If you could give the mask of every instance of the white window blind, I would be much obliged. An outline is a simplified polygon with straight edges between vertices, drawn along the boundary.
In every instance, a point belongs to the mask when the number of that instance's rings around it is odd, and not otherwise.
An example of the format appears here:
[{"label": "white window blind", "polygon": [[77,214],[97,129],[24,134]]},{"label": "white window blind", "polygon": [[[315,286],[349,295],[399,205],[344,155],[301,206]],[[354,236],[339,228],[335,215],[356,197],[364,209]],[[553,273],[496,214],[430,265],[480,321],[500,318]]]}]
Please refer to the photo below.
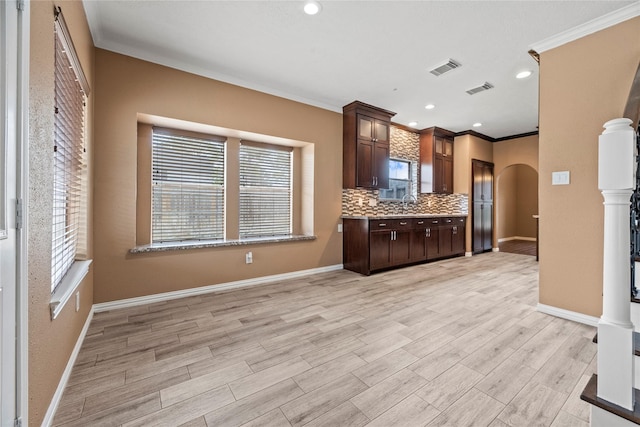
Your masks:
[{"label": "white window blind", "polygon": [[152,142],[152,242],[157,243],[175,241],[224,239],[224,164],[225,148],[224,139],[211,136],[193,134],[174,130],[154,128]]},{"label": "white window blind", "polygon": [[292,230],[292,150],[287,147],[275,147],[251,144],[243,142],[240,148],[239,234],[241,238],[286,235],[290,235]]},{"label": "white window blind", "polygon": [[85,99],[89,91],[87,81],[83,73],[61,13],[61,9],[57,7],[55,25],[55,90],[54,97],[55,107],[54,130],[53,192],[52,249],[52,279],[51,287],[52,293],[60,283],[76,258],[87,255],[85,242],[79,242],[79,235],[85,236],[84,230],[80,230],[81,224],[85,224],[86,207],[82,204],[85,198],[82,193],[86,190],[86,165],[84,139]]}]

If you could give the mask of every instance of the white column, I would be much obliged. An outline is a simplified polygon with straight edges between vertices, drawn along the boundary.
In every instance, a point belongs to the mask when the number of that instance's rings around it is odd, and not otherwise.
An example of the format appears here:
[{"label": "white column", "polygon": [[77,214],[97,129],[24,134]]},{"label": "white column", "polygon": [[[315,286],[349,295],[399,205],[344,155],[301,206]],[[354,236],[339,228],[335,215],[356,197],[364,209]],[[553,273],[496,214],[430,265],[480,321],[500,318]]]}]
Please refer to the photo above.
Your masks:
[{"label": "white column", "polygon": [[634,404],[633,382],[634,374],[633,325],[630,319],[630,236],[629,228],[630,199],[635,183],[635,134],[629,119],[615,119],[604,124],[605,130],[599,138],[599,186],[604,198],[604,245],[603,268],[603,313],[598,325],[598,397],[632,411]]}]

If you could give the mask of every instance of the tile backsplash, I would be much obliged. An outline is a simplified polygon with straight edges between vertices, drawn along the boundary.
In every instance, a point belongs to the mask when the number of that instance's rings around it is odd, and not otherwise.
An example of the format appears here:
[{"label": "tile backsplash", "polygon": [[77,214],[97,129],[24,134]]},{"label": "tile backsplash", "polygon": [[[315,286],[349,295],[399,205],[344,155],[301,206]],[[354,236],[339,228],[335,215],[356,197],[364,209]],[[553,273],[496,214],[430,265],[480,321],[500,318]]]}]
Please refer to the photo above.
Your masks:
[{"label": "tile backsplash", "polygon": [[[418,203],[409,202],[405,211],[403,203],[396,201],[379,200],[379,190],[353,189],[342,189],[342,214],[351,216],[372,215],[417,214],[468,214],[468,194],[417,194]],[[391,126],[390,157],[412,161],[413,166],[412,181],[414,188],[418,188],[418,180],[417,165],[419,161],[419,135],[415,133]]]},{"label": "tile backsplash", "polygon": [[406,211],[402,202],[396,201],[389,201],[379,200],[379,190],[352,189],[342,189],[342,214],[346,216],[379,215],[414,214],[450,214],[455,215],[464,214],[468,214],[468,195],[464,194],[418,194],[418,203],[408,202]]}]

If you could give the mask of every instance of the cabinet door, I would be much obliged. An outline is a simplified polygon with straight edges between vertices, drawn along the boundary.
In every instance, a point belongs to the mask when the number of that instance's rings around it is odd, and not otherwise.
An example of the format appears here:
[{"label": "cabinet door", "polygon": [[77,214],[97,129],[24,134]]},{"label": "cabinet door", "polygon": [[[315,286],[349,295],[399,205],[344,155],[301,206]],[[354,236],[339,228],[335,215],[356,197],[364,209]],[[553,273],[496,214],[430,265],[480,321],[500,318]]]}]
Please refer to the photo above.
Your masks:
[{"label": "cabinet door", "polygon": [[449,138],[445,138],[443,144],[444,144],[443,151],[443,156],[448,157],[453,157],[453,139]]},{"label": "cabinet door", "polygon": [[452,253],[457,255],[464,254],[465,250],[465,225],[454,225],[452,228]]},{"label": "cabinet door", "polygon": [[450,218],[445,218],[442,222],[443,225],[440,228],[439,242],[440,254],[442,256],[448,256],[453,253],[453,249],[452,245],[453,241],[453,220]]},{"label": "cabinet door", "polygon": [[453,192],[453,157],[446,157],[443,161],[443,186],[442,191],[443,193],[452,194]]},{"label": "cabinet door", "polygon": [[427,259],[427,229],[423,228],[419,229],[414,229],[411,234],[411,243],[410,256],[412,262],[416,262],[423,261]]},{"label": "cabinet door", "polygon": [[370,232],[370,270],[374,270],[389,267],[391,264],[391,242],[392,230],[381,230],[381,231]]},{"label": "cabinet door", "polygon": [[373,132],[373,136],[376,142],[384,143],[388,144],[390,141],[390,128],[388,123],[380,120],[374,120],[373,126],[374,126]]},{"label": "cabinet door", "polygon": [[411,236],[413,223],[411,219],[395,220],[394,223],[394,228],[392,236],[392,265],[402,265],[411,262]]},{"label": "cabinet door", "polygon": [[373,176],[373,188],[380,188],[384,189],[389,188],[389,145],[376,142],[373,148],[373,163],[374,167],[372,172]]},{"label": "cabinet door", "polygon": [[434,151],[436,155],[440,155],[440,156],[444,154],[445,146],[445,142],[444,138],[438,136],[434,136]]},{"label": "cabinet door", "polygon": [[359,114],[357,116],[357,139],[363,139],[369,141],[373,141],[374,137],[374,127],[375,119]]},{"label": "cabinet door", "polygon": [[440,246],[440,227],[438,226],[426,228],[426,237],[427,255],[427,259],[430,260],[436,259],[441,257]]},{"label": "cabinet door", "polygon": [[411,229],[402,230],[404,229],[398,229],[394,231],[394,238],[392,241],[392,265],[402,265],[407,264],[411,262]]},{"label": "cabinet door", "polygon": [[483,250],[488,251],[492,249],[492,225],[493,207],[492,203],[487,202],[483,203],[482,216],[482,231],[483,229],[482,238],[482,242]]},{"label": "cabinet door", "polygon": [[369,188],[374,187],[374,180],[373,182],[374,170],[373,160],[374,152],[374,142],[363,140],[358,140],[357,145],[357,155],[356,166],[357,170],[356,174],[356,186],[360,187]]},{"label": "cabinet door", "polygon": [[493,198],[493,169],[490,165],[486,165],[483,169],[482,178],[483,176],[482,183],[482,188],[483,200],[486,202],[491,202]]},{"label": "cabinet door", "polygon": [[444,180],[444,158],[441,156],[434,156],[433,173],[433,178],[434,186],[433,191],[436,193],[442,193],[445,185]]}]

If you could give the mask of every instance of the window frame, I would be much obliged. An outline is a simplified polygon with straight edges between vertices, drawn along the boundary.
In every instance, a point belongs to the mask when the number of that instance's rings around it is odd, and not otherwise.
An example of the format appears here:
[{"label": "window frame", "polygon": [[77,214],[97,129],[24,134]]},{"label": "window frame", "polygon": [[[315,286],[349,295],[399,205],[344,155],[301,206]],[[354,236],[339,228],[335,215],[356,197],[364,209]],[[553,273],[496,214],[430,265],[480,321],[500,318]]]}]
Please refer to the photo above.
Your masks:
[{"label": "window frame", "polygon": [[54,12],[54,122],[52,194],[51,279],[51,295],[50,308],[52,320],[56,318],[82,281],[88,272],[91,261],[87,259],[88,255],[87,239],[88,161],[86,152],[87,104],[90,88],[78,57],[60,7],[55,7]]},{"label": "window frame", "polygon": [[[226,157],[226,138],[214,135],[186,131],[163,127],[153,127],[151,138],[151,231],[150,240],[151,244],[159,244],[177,242],[193,242],[224,240],[226,235]],[[166,231],[163,231],[163,225],[157,223],[156,219],[164,214],[156,212],[156,202],[157,192],[161,195],[164,187],[168,190],[168,202],[182,206],[186,203],[194,205],[189,212],[168,210],[166,215],[174,215],[174,224],[170,226],[170,221],[166,221]],[[200,219],[200,225],[207,230],[188,226],[189,222],[176,226],[175,221],[181,222],[179,218],[203,216],[198,214],[197,205],[205,203],[208,196],[216,206],[207,219]],[[157,155],[156,144],[160,147],[161,142],[175,147],[162,150],[165,156]],[[167,175],[167,179],[155,179],[160,168]],[[208,166],[218,167],[207,177],[205,168]],[[189,144],[190,149],[177,147],[178,143]],[[156,161],[164,163],[164,167],[155,166]],[[210,178],[218,183],[204,182],[206,178]],[[158,238],[156,230],[164,235]],[[204,154],[205,158],[199,161],[198,158]],[[188,195],[192,202],[185,201]],[[184,180],[177,180],[179,174]],[[186,198],[180,201],[180,196]],[[180,164],[176,166],[178,159]]]},{"label": "window frame", "polygon": [[[238,217],[238,233],[239,239],[255,239],[260,238],[289,236],[293,235],[294,193],[294,162],[293,147],[280,146],[249,141],[241,141],[239,150],[238,163],[239,167],[238,200],[239,204]],[[277,206],[258,206],[243,198],[249,195],[258,196],[263,202],[274,201],[280,202]],[[247,155],[253,155],[251,167],[246,164],[248,176],[243,176],[243,150],[248,150]],[[262,161],[262,172],[269,172],[255,176],[258,161]],[[276,225],[275,213],[287,212],[286,221],[282,221],[283,216],[279,216]],[[274,178],[266,187],[264,177],[270,175]],[[249,214],[242,209],[254,209],[258,214]],[[283,176],[277,172],[284,172],[283,166],[287,166],[286,171],[287,176]],[[261,152],[265,156],[261,159],[255,158]],[[287,199],[286,204],[281,203],[282,195]],[[249,215],[254,217],[251,223],[247,224]],[[268,160],[281,163],[268,164]],[[262,181],[262,185],[256,185],[258,181]],[[273,222],[272,226],[267,225],[269,221]],[[285,182],[289,187],[284,188]],[[267,196],[272,194],[273,198]]]},{"label": "window frame", "polygon": [[[389,189],[380,189],[379,199],[383,201],[402,201],[404,196],[409,195],[413,195],[413,185],[412,174],[413,162],[409,160],[405,159],[395,158],[390,158],[389,161],[390,176],[389,177]],[[407,164],[408,168],[407,173],[408,179],[392,178],[391,175],[391,162],[398,162]],[[401,198],[396,195],[398,187],[394,188],[392,186],[393,181],[400,183],[405,183],[406,187],[406,192]],[[386,197],[384,193],[393,191],[393,194],[397,197]]]}]

